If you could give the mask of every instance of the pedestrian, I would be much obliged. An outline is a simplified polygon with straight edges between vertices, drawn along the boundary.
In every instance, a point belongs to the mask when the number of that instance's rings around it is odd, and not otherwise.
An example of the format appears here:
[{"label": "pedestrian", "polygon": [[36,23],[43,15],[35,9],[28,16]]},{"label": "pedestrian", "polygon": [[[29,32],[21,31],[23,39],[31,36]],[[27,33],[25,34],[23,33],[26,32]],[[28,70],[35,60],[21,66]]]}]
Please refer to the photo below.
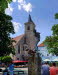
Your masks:
[{"label": "pedestrian", "polygon": [[3,75],[10,75],[8,73],[8,69],[7,65],[4,65],[5,69],[3,72]]},{"label": "pedestrian", "polygon": [[50,67],[49,68],[48,62],[46,62],[42,65],[41,70],[41,75],[49,75],[49,71]]},{"label": "pedestrian", "polygon": [[0,72],[2,72],[2,68],[1,70],[2,66],[1,67],[2,64],[0,60]]},{"label": "pedestrian", "polygon": [[9,67],[9,71],[10,75],[14,75],[14,71],[13,73],[14,69],[14,64],[11,62],[10,61]]},{"label": "pedestrian", "polygon": [[50,75],[56,75],[57,74],[56,67],[56,63],[52,63],[52,66],[50,68]]}]

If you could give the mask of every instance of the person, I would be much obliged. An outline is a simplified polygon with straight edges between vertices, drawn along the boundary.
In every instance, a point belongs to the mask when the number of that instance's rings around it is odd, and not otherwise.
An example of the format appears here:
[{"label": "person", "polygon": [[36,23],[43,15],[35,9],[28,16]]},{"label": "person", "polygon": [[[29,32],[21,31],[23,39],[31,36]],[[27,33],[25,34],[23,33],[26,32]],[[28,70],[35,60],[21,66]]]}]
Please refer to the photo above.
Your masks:
[{"label": "person", "polygon": [[2,64],[0,60],[0,72],[2,72],[2,68],[1,70],[2,66],[1,67]]},{"label": "person", "polygon": [[14,75],[14,71],[13,73],[14,68],[14,64],[11,62],[10,61],[9,67],[9,71],[10,75]]},{"label": "person", "polygon": [[49,71],[50,67],[49,68],[48,62],[46,62],[42,65],[41,70],[41,75],[49,75]]},{"label": "person", "polygon": [[50,68],[50,75],[57,75],[56,67],[56,63],[52,63],[52,66]]},{"label": "person", "polygon": [[3,69],[3,75],[10,75],[8,73],[8,69],[7,65],[4,65],[5,69],[4,71]]}]

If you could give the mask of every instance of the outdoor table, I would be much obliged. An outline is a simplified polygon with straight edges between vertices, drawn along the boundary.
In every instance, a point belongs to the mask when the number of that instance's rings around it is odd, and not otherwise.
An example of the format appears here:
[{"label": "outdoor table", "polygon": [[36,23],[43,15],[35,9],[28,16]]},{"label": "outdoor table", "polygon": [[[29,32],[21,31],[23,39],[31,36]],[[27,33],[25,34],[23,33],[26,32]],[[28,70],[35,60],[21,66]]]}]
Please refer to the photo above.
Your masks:
[{"label": "outdoor table", "polygon": [[14,70],[14,74],[17,73],[19,75],[21,73],[25,74],[24,73],[24,71],[22,70]]},{"label": "outdoor table", "polygon": [[[13,73],[14,71],[14,75],[17,73],[17,75],[19,75],[21,73],[25,74],[24,73],[24,71],[22,70],[14,70]],[[9,70],[7,73],[9,74]],[[4,75],[4,73],[2,74]],[[5,73],[6,73],[6,72],[5,71]]]},{"label": "outdoor table", "polygon": [[0,75],[4,74],[1,72],[0,72]]}]

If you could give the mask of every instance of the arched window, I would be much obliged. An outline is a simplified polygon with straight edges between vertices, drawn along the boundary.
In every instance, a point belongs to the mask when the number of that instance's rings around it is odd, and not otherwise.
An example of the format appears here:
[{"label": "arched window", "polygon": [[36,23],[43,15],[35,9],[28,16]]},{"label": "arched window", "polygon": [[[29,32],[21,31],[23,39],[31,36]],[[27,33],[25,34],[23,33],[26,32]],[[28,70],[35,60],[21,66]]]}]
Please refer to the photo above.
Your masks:
[{"label": "arched window", "polygon": [[24,38],[24,44],[26,44],[26,35]]},{"label": "arched window", "polygon": [[24,50],[24,45],[23,47],[23,52]]},{"label": "arched window", "polygon": [[30,30],[30,26],[29,27],[28,25],[27,30]]}]

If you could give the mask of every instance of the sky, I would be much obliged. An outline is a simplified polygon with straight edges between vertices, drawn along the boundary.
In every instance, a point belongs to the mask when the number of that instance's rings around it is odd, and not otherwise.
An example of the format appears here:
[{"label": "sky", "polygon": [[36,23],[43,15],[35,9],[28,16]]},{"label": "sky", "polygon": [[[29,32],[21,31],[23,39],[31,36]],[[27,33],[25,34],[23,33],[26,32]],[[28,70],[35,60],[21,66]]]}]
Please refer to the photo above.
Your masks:
[{"label": "sky", "polygon": [[52,33],[51,29],[54,24],[58,24],[58,20],[55,20],[55,16],[54,16],[56,12],[57,14],[58,10],[58,0],[12,0],[12,1],[9,5],[8,3],[8,8],[6,8],[5,13],[11,16],[12,16],[13,20],[12,21],[14,27],[15,33],[14,35],[11,35],[11,37],[15,37],[20,35],[23,34],[24,34],[24,23],[28,21],[29,12],[31,16],[34,23],[35,23],[37,32],[40,32],[40,40],[39,44],[40,42],[41,44],[42,40],[43,42],[47,35],[48,36],[52,35]]}]

